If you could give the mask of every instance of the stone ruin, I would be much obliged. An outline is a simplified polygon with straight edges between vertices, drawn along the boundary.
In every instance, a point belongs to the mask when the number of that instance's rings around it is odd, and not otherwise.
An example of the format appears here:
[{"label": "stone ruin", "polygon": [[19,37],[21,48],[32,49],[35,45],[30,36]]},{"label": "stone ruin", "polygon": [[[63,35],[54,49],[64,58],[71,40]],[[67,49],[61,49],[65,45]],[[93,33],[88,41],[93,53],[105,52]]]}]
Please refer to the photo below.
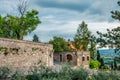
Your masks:
[{"label": "stone ruin", "polygon": [[0,38],[0,67],[6,66],[7,67],[11,67],[15,69],[22,69],[29,70],[30,67],[35,66],[39,66],[37,65],[41,64],[45,66],[53,66],[53,46],[49,44],[39,43],[34,42],[30,41],[20,40],[8,39],[4,38]]}]

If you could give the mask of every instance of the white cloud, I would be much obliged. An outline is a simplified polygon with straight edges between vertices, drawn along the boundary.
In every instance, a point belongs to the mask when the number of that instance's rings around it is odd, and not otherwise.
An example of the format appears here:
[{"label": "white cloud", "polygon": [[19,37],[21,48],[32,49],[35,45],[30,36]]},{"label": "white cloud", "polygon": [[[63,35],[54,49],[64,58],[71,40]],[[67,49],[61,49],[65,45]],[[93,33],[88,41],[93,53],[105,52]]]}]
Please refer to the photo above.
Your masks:
[{"label": "white cloud", "polygon": [[[112,29],[113,28],[118,26],[120,25],[116,22],[115,22],[112,20],[110,11],[113,10],[118,9],[117,2],[113,0],[106,0],[108,1],[102,0],[82,0],[46,0],[42,1],[38,0],[29,0],[29,10],[34,9],[38,10],[40,14],[39,15],[40,19],[42,22],[43,23],[39,25],[36,30],[24,38],[24,39],[31,40],[32,40],[32,36],[35,34],[39,34],[37,35],[39,36],[41,41],[49,41],[53,36],[60,35],[67,38],[72,38],[75,33],[78,26],[82,21],[84,21],[88,24],[88,28],[95,34],[96,34],[96,31],[106,32],[106,28]],[[17,15],[17,10],[15,9],[18,2],[18,0],[0,0],[0,11],[1,15],[6,16],[4,15],[8,13],[10,14]],[[51,1],[61,4],[65,4],[64,6],[58,5],[60,6],[54,5],[56,6],[53,6],[50,4],[49,3]],[[42,2],[41,1],[45,3],[46,1],[47,3],[45,6],[43,6],[39,5],[38,1]],[[78,5],[77,8],[78,9],[74,9],[76,7],[76,3]],[[81,12],[81,10],[80,9],[86,9]],[[78,6],[82,4],[85,4],[81,7],[82,6]],[[70,3],[69,4],[69,5],[66,4]],[[48,7],[51,6],[53,7]],[[72,2],[72,6],[71,4]],[[88,6],[89,4],[89,8]],[[70,9],[71,7],[72,9]],[[88,7],[85,7],[86,6]],[[82,8],[83,7],[85,8]]]},{"label": "white cloud", "polygon": [[[37,27],[37,29],[31,34],[27,36],[29,36],[28,39],[32,39],[32,37],[34,33],[38,35],[41,41],[45,42],[50,40],[51,39],[55,36],[59,36],[63,37],[67,39],[70,38],[71,40],[74,36],[74,34],[75,34],[78,27],[78,23],[79,24],[83,21],[68,21],[70,22],[66,22],[66,23],[61,25],[53,24],[49,25],[49,24],[45,26],[43,25],[42,24]],[[114,28],[119,26],[119,24],[115,22],[112,23],[108,22],[87,22],[89,23],[86,22],[87,25],[88,23],[88,27],[91,32],[95,35],[97,35],[96,32],[97,31],[101,31],[99,32],[105,33],[107,28],[110,29]],[[24,38],[27,39],[27,38],[28,37]]]}]

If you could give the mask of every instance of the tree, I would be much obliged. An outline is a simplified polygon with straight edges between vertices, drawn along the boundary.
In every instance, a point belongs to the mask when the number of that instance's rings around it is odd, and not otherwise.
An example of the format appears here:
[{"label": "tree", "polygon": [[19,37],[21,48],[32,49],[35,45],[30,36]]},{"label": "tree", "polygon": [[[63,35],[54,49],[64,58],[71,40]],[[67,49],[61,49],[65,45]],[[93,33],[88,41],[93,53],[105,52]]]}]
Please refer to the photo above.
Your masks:
[{"label": "tree", "polygon": [[27,1],[23,0],[19,0],[20,3],[17,5],[18,11],[20,14],[20,16],[13,16],[8,14],[8,15],[4,17],[0,16],[0,37],[4,37],[9,38],[18,39],[22,40],[24,35],[28,35],[26,34],[33,32],[31,31],[35,30],[38,24],[42,22],[39,20],[38,14],[39,12],[35,10],[27,11]]},{"label": "tree", "polygon": [[66,42],[64,38],[55,36],[54,38],[53,36],[53,40],[50,40],[49,43],[52,44],[53,44],[53,48],[55,52],[61,51],[59,52],[64,51],[69,51],[70,50],[68,46],[68,42]]},{"label": "tree", "polygon": [[27,3],[28,3],[27,0],[19,0],[19,2],[17,6],[17,9],[20,14],[21,18],[22,17],[26,14],[28,6]]},{"label": "tree", "polygon": [[104,65],[104,61],[103,58],[101,58],[99,50],[97,50],[97,61],[101,62],[100,63],[100,67],[101,69]]},{"label": "tree", "polygon": [[102,57],[100,60],[101,65],[100,66],[100,67],[104,66],[104,61]]},{"label": "tree", "polygon": [[[111,11],[112,15],[112,18],[116,19],[120,21],[120,11],[116,10],[117,11]],[[120,1],[118,1],[118,6],[120,6]]]},{"label": "tree", "polygon": [[91,35],[90,40],[90,44],[89,42],[90,46],[89,51],[90,51],[90,55],[91,59],[93,59],[94,61],[96,49],[96,37],[93,35]]},{"label": "tree", "polygon": [[115,62],[117,62],[115,58],[114,61],[114,69],[117,69],[117,63]]},{"label": "tree", "polygon": [[88,46],[90,39],[91,32],[88,30],[87,25],[84,21],[79,25],[79,26],[77,30],[77,33],[75,34],[74,41],[76,49],[81,50],[87,50],[88,48]]},{"label": "tree", "polygon": [[98,49],[97,51],[97,59],[100,63],[101,59],[100,54]]},{"label": "tree", "polygon": [[[97,32],[99,36],[99,39],[98,37],[97,42],[101,44],[102,46],[109,45],[109,47],[116,49],[115,50],[116,55],[114,61],[114,69],[118,68],[117,67],[117,65],[116,61],[118,60],[120,63],[120,27],[116,27],[118,28],[114,28],[110,30],[111,29],[107,29],[107,33],[104,34],[100,32]],[[120,11],[116,10],[117,11],[111,11],[112,15],[112,19],[113,18],[117,20],[120,21]],[[120,0],[118,3],[119,7],[120,5]]]},{"label": "tree", "polygon": [[0,36],[3,37],[9,38],[18,39],[22,40],[24,35],[26,35],[36,29],[37,25],[41,22],[40,21],[37,15],[38,15],[38,11],[34,10],[30,11],[28,11],[24,17],[20,17],[9,15],[6,16],[2,18],[2,22],[1,20],[2,25],[0,27],[1,35]]},{"label": "tree", "polygon": [[33,40],[31,41],[36,42],[40,42],[39,39],[39,37],[35,34],[34,33]]},{"label": "tree", "polygon": [[[98,44],[99,42],[102,46],[109,45],[111,46],[109,47],[113,47],[117,50],[118,49],[119,51],[120,47],[120,27],[116,27],[118,28],[114,28],[110,30],[111,29],[107,29],[107,33],[103,34],[103,33],[97,31],[97,32],[99,36],[98,40],[97,38]],[[114,11],[111,11],[112,15],[112,19],[113,18],[120,21],[120,11],[116,11],[118,10]],[[120,5],[120,0],[118,3],[119,7]]]}]

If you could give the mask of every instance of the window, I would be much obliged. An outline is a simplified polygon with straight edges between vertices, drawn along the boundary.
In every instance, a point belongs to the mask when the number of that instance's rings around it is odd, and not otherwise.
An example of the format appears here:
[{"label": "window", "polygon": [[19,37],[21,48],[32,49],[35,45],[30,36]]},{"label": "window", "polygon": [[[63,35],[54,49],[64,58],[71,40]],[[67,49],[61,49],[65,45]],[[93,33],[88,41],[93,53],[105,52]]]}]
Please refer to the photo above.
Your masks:
[{"label": "window", "polygon": [[62,55],[60,53],[60,62],[62,62]]},{"label": "window", "polygon": [[87,56],[87,60],[89,61],[89,56]]},{"label": "window", "polygon": [[85,57],[82,57],[82,61],[85,61]]}]

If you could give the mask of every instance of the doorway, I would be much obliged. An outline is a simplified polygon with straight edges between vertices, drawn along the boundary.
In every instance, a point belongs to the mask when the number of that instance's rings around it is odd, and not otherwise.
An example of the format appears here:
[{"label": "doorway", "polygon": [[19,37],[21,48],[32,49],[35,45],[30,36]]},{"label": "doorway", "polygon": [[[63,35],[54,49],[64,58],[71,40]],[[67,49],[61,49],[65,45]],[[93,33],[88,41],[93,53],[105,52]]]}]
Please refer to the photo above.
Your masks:
[{"label": "doorway", "polygon": [[67,56],[67,60],[68,62],[72,61],[72,55],[68,54]]}]

